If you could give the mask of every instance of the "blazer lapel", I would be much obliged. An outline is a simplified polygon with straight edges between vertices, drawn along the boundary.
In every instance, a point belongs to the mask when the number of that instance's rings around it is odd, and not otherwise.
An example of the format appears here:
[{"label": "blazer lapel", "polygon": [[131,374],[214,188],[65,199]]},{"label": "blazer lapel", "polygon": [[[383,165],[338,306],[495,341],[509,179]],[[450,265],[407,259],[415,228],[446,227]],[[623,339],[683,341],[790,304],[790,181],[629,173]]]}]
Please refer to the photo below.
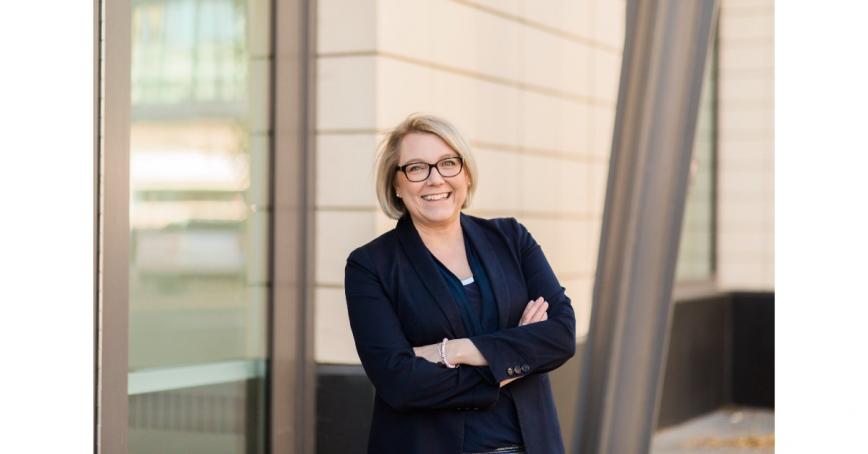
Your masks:
[{"label": "blazer lapel", "polygon": [[402,247],[409,258],[412,266],[426,288],[445,315],[452,328],[456,338],[466,337],[466,332],[461,321],[458,309],[433,259],[407,214],[399,219],[396,228],[396,232]]},{"label": "blazer lapel", "polygon": [[473,218],[461,213],[461,224],[465,232],[474,246],[489,278],[494,296],[498,306],[499,326],[500,329],[505,329],[508,321],[508,308],[510,297],[508,282],[499,261],[495,250],[487,238],[484,231],[477,224]]}]

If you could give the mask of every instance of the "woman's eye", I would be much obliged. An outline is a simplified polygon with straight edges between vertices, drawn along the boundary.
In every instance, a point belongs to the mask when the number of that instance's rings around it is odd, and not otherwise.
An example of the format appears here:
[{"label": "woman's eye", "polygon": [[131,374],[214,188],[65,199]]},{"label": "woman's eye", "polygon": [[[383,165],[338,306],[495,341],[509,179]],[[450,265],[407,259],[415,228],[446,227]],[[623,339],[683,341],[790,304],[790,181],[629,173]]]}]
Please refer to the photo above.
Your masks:
[{"label": "woman's eye", "polygon": [[415,164],[410,166],[406,169],[410,172],[419,172],[424,171],[424,166],[420,164]]},{"label": "woman's eye", "polygon": [[441,166],[446,168],[453,167],[457,165],[457,161],[453,159],[449,159],[441,162]]}]

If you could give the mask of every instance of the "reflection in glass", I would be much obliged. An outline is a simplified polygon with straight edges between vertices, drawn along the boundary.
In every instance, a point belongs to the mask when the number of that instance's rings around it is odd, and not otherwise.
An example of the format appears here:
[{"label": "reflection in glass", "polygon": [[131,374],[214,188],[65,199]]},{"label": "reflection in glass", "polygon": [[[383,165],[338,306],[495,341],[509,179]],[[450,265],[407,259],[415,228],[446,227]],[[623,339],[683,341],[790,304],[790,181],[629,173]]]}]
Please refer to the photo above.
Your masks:
[{"label": "reflection in glass", "polygon": [[130,452],[263,452],[268,281],[267,266],[269,211],[268,188],[268,55],[257,55],[249,43],[261,41],[269,33],[265,0],[134,0],[132,4],[132,119],[130,137],[131,222],[129,350]]},{"label": "reflection in glass", "polygon": [[714,271],[714,205],[715,189],[714,167],[716,140],[716,111],[717,53],[716,46],[710,51],[706,69],[697,122],[693,158],[691,165],[679,253],[676,270],[676,281],[683,282],[710,279]]}]

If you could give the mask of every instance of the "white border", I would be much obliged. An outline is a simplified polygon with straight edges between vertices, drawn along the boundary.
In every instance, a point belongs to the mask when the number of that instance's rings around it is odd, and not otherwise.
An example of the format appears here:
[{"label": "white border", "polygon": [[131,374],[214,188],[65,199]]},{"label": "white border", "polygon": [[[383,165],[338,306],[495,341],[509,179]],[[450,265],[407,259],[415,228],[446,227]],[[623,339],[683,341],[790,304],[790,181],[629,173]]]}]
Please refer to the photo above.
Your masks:
[{"label": "white border", "polygon": [[93,1],[25,1],[4,3],[0,21],[3,67],[0,76],[0,123],[2,129],[0,155],[0,277],[2,281],[0,343],[3,352],[2,395],[0,452],[94,452],[94,312],[93,239],[94,235],[93,52]]},{"label": "white border", "polygon": [[816,3],[780,1],[776,3],[776,226],[776,451],[783,453],[837,453],[865,451],[865,410],[868,406],[868,367],[864,366],[868,341],[868,293],[864,284],[868,281],[868,223],[866,219],[868,187],[868,148],[865,137],[868,130],[868,70],[866,66],[866,22],[868,7],[864,2],[829,1]]}]

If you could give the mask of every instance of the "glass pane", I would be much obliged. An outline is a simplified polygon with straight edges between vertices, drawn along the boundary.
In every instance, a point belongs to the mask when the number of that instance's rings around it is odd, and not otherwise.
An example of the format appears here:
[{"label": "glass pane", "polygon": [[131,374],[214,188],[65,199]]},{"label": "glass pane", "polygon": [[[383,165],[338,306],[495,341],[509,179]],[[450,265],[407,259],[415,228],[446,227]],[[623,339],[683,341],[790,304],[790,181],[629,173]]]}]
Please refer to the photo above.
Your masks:
[{"label": "glass pane", "polygon": [[268,55],[253,47],[269,36],[266,0],[133,0],[132,5],[132,37],[130,161],[131,200],[130,205],[131,236],[129,346],[129,451],[133,453],[173,452],[250,453],[264,452],[267,307],[269,288],[267,267],[270,210],[268,196],[269,153],[268,118]]},{"label": "glass pane", "polygon": [[680,282],[701,280],[711,278],[714,271],[714,181],[714,170],[716,129],[716,101],[714,97],[716,92],[716,64],[717,56],[716,47],[709,54],[709,61],[706,69],[697,122],[695,142],[681,237],[676,273],[676,280]]}]

